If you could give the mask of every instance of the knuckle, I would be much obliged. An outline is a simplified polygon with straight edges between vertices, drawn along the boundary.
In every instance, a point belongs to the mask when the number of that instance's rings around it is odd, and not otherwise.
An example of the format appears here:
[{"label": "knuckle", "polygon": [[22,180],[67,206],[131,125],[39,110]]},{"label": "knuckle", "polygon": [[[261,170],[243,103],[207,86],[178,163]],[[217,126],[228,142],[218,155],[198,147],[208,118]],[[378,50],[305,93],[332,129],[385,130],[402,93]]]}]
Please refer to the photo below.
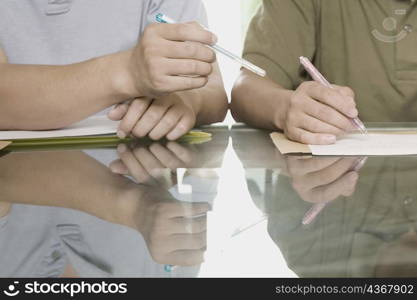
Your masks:
[{"label": "knuckle", "polygon": [[148,120],[151,122],[155,122],[159,120],[160,114],[156,111],[150,111],[147,116]]},{"label": "knuckle", "polygon": [[189,31],[189,25],[185,24],[178,24],[177,31],[179,37],[184,41],[186,42]]},{"label": "knuckle", "polygon": [[188,58],[189,57],[196,57],[198,53],[198,49],[197,48],[194,44],[190,43],[185,43],[184,46],[184,50]]},{"label": "knuckle", "polygon": [[309,136],[306,132],[302,132],[299,134],[300,142],[307,144],[309,144],[310,140]]},{"label": "knuckle", "polygon": [[342,93],[349,96],[354,97],[355,95],[354,90],[349,87],[342,87]]},{"label": "knuckle", "polygon": [[189,65],[189,67],[191,74],[198,74],[199,69],[199,65],[196,61],[192,61],[188,63]]},{"label": "knuckle", "polygon": [[216,61],[216,53],[212,50],[208,49],[210,48],[205,47],[204,52],[205,50],[205,58],[207,58],[207,61],[212,63]]},{"label": "knuckle", "polygon": [[208,75],[212,73],[213,71],[213,67],[212,65],[208,63],[204,63],[203,66],[205,67],[203,67],[205,70],[204,74]]},{"label": "knuckle", "polygon": [[172,116],[168,116],[166,117],[161,121],[164,125],[169,126],[169,127],[174,125],[176,123],[176,119]]},{"label": "knuckle", "polygon": [[143,137],[144,135],[141,129],[141,127],[140,129],[137,125],[132,131],[132,134],[137,137]]}]

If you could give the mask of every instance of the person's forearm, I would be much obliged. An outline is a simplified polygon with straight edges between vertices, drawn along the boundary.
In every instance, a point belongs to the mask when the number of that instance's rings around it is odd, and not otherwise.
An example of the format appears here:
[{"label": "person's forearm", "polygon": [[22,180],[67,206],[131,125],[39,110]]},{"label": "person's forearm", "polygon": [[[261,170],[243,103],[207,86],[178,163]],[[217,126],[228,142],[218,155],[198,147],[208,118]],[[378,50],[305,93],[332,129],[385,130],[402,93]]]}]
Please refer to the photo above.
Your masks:
[{"label": "person's forearm", "polygon": [[196,127],[197,126],[205,125],[223,121],[226,115],[228,108],[228,104],[227,95],[224,89],[223,81],[218,67],[216,62],[214,65],[214,72],[209,78],[208,84],[204,87],[199,89],[191,90],[177,93],[183,100],[191,106],[196,113],[197,117]]},{"label": "person's forearm", "polygon": [[128,218],[129,209],[132,206],[130,196],[134,192],[139,202],[141,190],[138,185],[126,178],[114,174],[106,167],[82,152],[69,152],[61,152],[29,153],[16,153],[0,158],[0,199],[7,202],[41,206],[51,206],[75,209],[114,223],[123,224]]},{"label": "person's forearm", "polygon": [[256,127],[275,130],[278,129],[283,129],[289,102],[293,91],[284,89],[277,84],[268,79],[262,78],[252,74],[247,71],[243,70],[233,89],[232,94],[231,112],[236,121],[243,122]]},{"label": "person's forearm", "polygon": [[112,105],[137,95],[131,95],[132,91],[128,87],[128,78],[126,65],[128,60],[129,53],[128,51],[93,59],[85,62],[70,65],[60,66],[23,65],[9,64],[0,60],[0,130],[40,130],[61,128],[83,119]]}]

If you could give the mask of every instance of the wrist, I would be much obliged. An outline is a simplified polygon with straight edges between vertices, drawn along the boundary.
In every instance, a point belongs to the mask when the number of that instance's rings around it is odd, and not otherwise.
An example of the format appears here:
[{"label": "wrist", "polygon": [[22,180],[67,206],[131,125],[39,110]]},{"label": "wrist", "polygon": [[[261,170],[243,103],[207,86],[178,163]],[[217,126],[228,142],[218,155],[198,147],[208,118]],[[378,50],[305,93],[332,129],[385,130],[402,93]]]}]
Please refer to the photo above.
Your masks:
[{"label": "wrist", "polygon": [[105,56],[101,58],[102,64],[105,65],[104,71],[108,76],[109,87],[110,87],[114,96],[123,100],[136,98],[143,96],[137,87],[137,81],[135,78],[137,77],[132,69],[132,60],[133,50],[128,50]]},{"label": "wrist", "polygon": [[141,199],[143,198],[144,190],[140,189],[138,185],[133,183],[127,185],[120,188],[117,194],[112,212],[110,212],[112,215],[112,222],[121,225],[136,229],[137,219],[137,212],[140,211],[140,207],[142,202]]},{"label": "wrist", "polygon": [[177,92],[173,93],[169,96],[174,97],[175,97],[191,110],[194,114],[197,120],[202,110],[202,98],[200,94],[197,91],[193,90],[189,90],[187,91]]},{"label": "wrist", "polygon": [[273,119],[274,125],[277,129],[284,130],[286,122],[288,110],[289,110],[292,95],[293,95],[294,91],[290,90],[283,90],[279,92],[281,93],[278,97],[278,99],[282,99],[281,104],[278,109],[273,110],[274,114]]}]

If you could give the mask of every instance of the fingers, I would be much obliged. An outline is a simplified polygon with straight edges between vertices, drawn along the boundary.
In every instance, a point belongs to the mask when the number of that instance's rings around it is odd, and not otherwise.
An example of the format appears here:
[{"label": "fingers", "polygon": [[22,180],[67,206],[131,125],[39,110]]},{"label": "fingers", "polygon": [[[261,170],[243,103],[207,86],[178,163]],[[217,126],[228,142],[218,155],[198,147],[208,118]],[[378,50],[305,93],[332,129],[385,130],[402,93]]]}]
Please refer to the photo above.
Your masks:
[{"label": "fingers", "polygon": [[334,129],[333,131],[328,130],[328,133],[333,132],[337,129],[336,134],[339,134],[344,131],[349,131],[353,129],[352,123],[350,119],[341,113],[327,105],[309,99],[305,101],[307,105],[304,105],[304,109],[305,113],[315,118],[316,119],[321,120],[326,123]]},{"label": "fingers", "polygon": [[169,264],[181,266],[193,266],[198,265],[204,262],[204,256],[205,250],[179,250],[169,254]]},{"label": "fingers", "polygon": [[204,232],[193,234],[178,234],[172,235],[168,237],[167,246],[167,251],[190,250],[195,250],[204,249],[207,244],[207,238],[205,230]]},{"label": "fingers", "polygon": [[127,103],[123,103],[115,105],[110,111],[109,110],[108,117],[109,119],[115,121],[120,121],[126,114],[128,110],[130,105]]},{"label": "fingers", "polygon": [[122,160],[118,159],[110,163],[109,167],[112,172],[116,174],[123,175],[128,175],[129,173],[129,171],[125,164],[124,164]]},{"label": "fingers", "polygon": [[162,47],[162,49],[160,49],[161,53],[164,57],[175,59],[190,59],[204,62],[208,63],[212,63],[216,61],[216,53],[209,48],[199,43],[192,42],[176,43],[177,42],[166,41],[166,47]]},{"label": "fingers", "polygon": [[318,83],[314,82],[305,83],[306,87],[305,92],[314,99],[333,108],[337,110],[343,114],[351,118],[356,118],[358,115],[355,102],[353,97],[345,95],[349,92],[344,88],[342,93],[337,89],[332,89]]},{"label": "fingers", "polygon": [[344,132],[343,130],[332,125],[328,123],[324,122],[319,119],[312,117],[308,115],[304,115],[304,117],[299,120],[299,124],[294,124],[299,126],[299,128],[307,130],[313,133],[327,134],[335,136],[341,136]]},{"label": "fingers", "polygon": [[338,161],[342,159],[337,157],[321,158],[316,157],[307,159],[300,159],[299,157],[295,157],[289,156],[287,159],[288,170],[292,176],[296,176],[305,175],[310,173],[319,171],[329,167]]},{"label": "fingers", "polygon": [[344,158],[337,161],[332,165],[320,171],[307,174],[304,178],[304,184],[309,188],[326,185],[331,183],[335,181],[341,177],[345,174],[351,169],[353,164],[357,159],[350,157],[348,158]]},{"label": "fingers", "polygon": [[332,201],[336,199],[341,196],[349,197],[354,193],[359,176],[356,172],[349,172],[331,184],[325,186],[321,186],[312,190],[309,202],[315,203],[319,203]]},{"label": "fingers", "polygon": [[176,202],[172,202],[170,203],[163,203],[159,208],[159,213],[164,215],[167,218],[172,218],[183,217],[188,218],[192,217],[199,216],[206,213],[211,209],[208,203],[196,203]]},{"label": "fingers", "polygon": [[171,132],[168,133],[167,138],[168,140],[173,141],[178,139],[190,131],[193,127],[196,121],[187,114],[185,114],[180,120]]},{"label": "fingers", "polygon": [[166,59],[164,65],[165,72],[169,75],[181,75],[204,76],[209,76],[213,71],[213,67],[211,63],[203,62],[195,60],[186,59],[176,60],[170,59]]},{"label": "fingers", "polygon": [[195,22],[190,23],[180,24],[160,24],[152,25],[151,30],[156,30],[160,35],[166,39],[173,41],[186,41],[197,42],[208,45],[213,45],[217,43],[217,39],[216,35],[205,29],[202,26]]},{"label": "fingers", "polygon": [[178,218],[172,219],[170,224],[171,232],[177,234],[192,234],[205,232],[207,229],[207,216],[201,216],[203,217],[193,218]]},{"label": "fingers", "polygon": [[172,152],[168,149],[157,143],[150,145],[149,149],[153,155],[155,155],[162,164],[167,167],[171,170],[175,170],[179,168],[183,168],[187,166],[187,164],[178,157]]},{"label": "fingers", "polygon": [[175,106],[177,107],[174,106],[166,112],[166,113],[156,125],[149,133],[149,137],[154,140],[158,140],[167,135],[178,123],[180,119],[184,113],[182,110],[186,108],[185,107]]},{"label": "fingers", "polygon": [[159,161],[159,159],[152,154],[147,148],[142,147],[138,147],[133,150],[133,154],[136,159],[145,169],[147,173],[154,177],[156,177],[158,171],[160,171],[167,168]]},{"label": "fingers", "polygon": [[208,83],[208,77],[194,77],[174,76],[166,76],[160,83],[161,88],[163,88],[166,94],[167,93],[172,93],[178,91],[184,91],[202,88],[203,87]]},{"label": "fingers", "polygon": [[175,142],[169,142],[166,146],[169,150],[187,166],[192,162],[193,158],[193,154],[190,150]]},{"label": "fingers", "polygon": [[167,104],[160,100],[155,100],[149,108],[137,122],[132,130],[132,134],[137,137],[144,137],[148,135],[154,127],[158,125],[161,121],[169,107]]},{"label": "fingers", "polygon": [[138,182],[142,183],[146,183],[152,180],[152,178],[148,172],[146,170],[136,158],[132,152],[128,149],[126,145],[122,144],[118,146],[118,154],[122,163],[124,164],[127,169],[127,173],[134,177]]},{"label": "fingers", "polygon": [[124,138],[130,134],[138,121],[141,117],[146,111],[150,105],[152,101],[151,99],[147,99],[143,98],[144,99],[135,99],[130,105],[127,112],[120,123],[118,133],[119,138]]},{"label": "fingers", "polygon": [[292,140],[297,141],[304,144],[317,145],[325,145],[334,144],[336,141],[336,136],[327,134],[323,134],[313,133],[303,129],[295,127],[289,127],[291,128],[287,128],[286,133],[287,137]]}]

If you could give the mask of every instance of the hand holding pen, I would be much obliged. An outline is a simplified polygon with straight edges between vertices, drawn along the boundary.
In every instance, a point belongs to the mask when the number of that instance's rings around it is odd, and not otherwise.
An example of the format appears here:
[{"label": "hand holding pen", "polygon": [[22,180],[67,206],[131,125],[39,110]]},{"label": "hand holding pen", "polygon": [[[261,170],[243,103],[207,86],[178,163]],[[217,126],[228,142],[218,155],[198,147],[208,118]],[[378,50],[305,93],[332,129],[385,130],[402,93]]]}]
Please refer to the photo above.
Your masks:
[{"label": "hand holding pen", "polygon": [[[222,54],[231,59],[242,66],[244,68],[262,77],[266,77],[266,71],[248,61],[229,51],[222,47],[217,44],[212,44],[207,47],[217,52]],[[176,24],[177,22],[171,18],[161,13],[159,13],[155,16],[155,20],[160,23],[171,24]]]},{"label": "hand holding pen", "polygon": [[317,81],[310,81],[301,83],[295,91],[290,92],[284,113],[282,124],[284,132],[289,139],[305,144],[318,145],[325,145],[335,143],[338,137],[342,136],[349,132],[357,130],[357,126],[351,120],[358,118],[359,113],[356,107],[354,92],[349,87],[345,87],[333,85],[326,85],[318,81],[320,77],[318,72],[313,73],[311,68],[305,68]]},{"label": "hand holding pen", "polygon": [[[300,62],[305,69],[315,81],[321,84],[326,87],[330,88],[334,88],[333,87],[325,78],[315,67],[310,61],[308,58],[304,57],[300,57]],[[360,132],[364,134],[367,134],[367,130],[365,126],[361,120],[357,117],[356,117],[351,120],[353,124],[359,131]]]}]

